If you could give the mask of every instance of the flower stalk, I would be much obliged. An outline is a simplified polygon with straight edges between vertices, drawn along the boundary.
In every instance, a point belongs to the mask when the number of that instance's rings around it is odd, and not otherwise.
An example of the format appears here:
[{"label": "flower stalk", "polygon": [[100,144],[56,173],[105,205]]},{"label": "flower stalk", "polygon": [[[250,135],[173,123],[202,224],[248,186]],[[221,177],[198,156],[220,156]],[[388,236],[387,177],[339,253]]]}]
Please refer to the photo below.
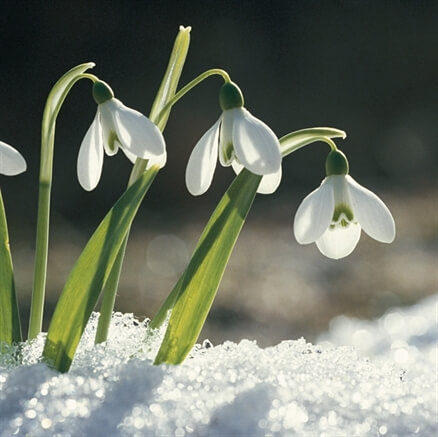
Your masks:
[{"label": "flower stalk", "polygon": [[31,339],[35,337],[41,332],[43,316],[47,270],[49,232],[50,212],[50,203],[52,182],[53,164],[56,119],[66,97],[76,82],[89,76],[83,73],[88,69],[93,67],[95,63],[85,63],[72,69],[61,77],[52,89],[48,97],[43,115],[42,126],[38,206],[33,284],[29,325],[28,338]]}]

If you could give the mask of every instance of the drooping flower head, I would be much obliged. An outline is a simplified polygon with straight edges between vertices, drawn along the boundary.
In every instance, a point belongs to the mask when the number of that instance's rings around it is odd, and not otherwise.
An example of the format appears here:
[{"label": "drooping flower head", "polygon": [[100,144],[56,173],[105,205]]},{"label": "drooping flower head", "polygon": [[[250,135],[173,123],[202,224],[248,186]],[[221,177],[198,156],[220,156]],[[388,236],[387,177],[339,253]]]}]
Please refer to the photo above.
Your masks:
[{"label": "drooping flower head", "polygon": [[109,85],[102,81],[96,81],[93,85],[93,97],[98,105],[96,115],[82,142],[79,152],[77,166],[78,179],[83,188],[88,191],[93,190],[97,185],[100,179],[102,169],[104,152],[109,156],[115,155],[120,148],[132,163],[138,158],[148,159],[148,167],[152,165],[164,166],[166,162],[166,151],[164,139],[161,132],[156,125],[141,113],[125,106],[118,99],[114,98],[114,94]]},{"label": "drooping flower head", "polygon": [[17,175],[25,171],[27,167],[26,162],[22,155],[13,147],[1,141],[0,142],[0,174],[11,176]]},{"label": "drooping flower head", "polygon": [[380,242],[391,243],[395,237],[395,223],[389,210],[380,198],[370,191],[359,184],[348,174],[349,170],[348,162],[344,154],[338,150],[332,150],[329,154],[326,161],[326,172],[327,176],[319,187],[307,196],[300,205],[295,216],[294,225],[294,231],[295,237],[300,244],[307,244],[315,242],[321,253],[330,258],[339,259],[347,256],[353,251],[359,241],[362,228],[371,237]]},{"label": "drooping flower head", "polygon": [[227,82],[221,88],[219,98],[220,105],[223,111],[218,121],[203,135],[194,148],[188,162],[186,173],[186,184],[190,194],[199,195],[207,191],[211,183],[218,159],[223,167],[232,165],[237,174],[244,167],[255,174],[265,176],[262,180],[259,191],[266,193],[275,191],[281,179],[281,155],[279,141],[271,129],[264,123],[252,115],[244,107],[244,100],[241,91],[237,85],[231,82]]}]

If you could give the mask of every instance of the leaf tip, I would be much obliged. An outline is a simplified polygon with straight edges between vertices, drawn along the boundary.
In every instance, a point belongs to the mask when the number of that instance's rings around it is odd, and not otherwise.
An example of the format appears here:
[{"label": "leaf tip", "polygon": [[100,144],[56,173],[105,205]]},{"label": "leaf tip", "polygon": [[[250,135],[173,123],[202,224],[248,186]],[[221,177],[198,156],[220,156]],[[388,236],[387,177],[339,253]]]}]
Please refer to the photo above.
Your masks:
[{"label": "leaf tip", "polygon": [[179,27],[179,31],[181,32],[185,32],[190,33],[192,28],[190,27],[192,26],[186,26],[180,25]]}]

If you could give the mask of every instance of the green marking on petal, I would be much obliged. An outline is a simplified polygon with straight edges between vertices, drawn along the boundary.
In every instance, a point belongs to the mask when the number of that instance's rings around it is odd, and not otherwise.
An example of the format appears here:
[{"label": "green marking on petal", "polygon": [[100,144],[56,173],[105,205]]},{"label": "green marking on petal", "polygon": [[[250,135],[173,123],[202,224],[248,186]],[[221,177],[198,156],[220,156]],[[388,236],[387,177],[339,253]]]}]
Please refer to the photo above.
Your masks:
[{"label": "green marking on petal", "polygon": [[109,149],[113,152],[116,152],[117,148],[116,144],[115,143],[117,139],[117,135],[115,131],[110,131],[109,137],[108,140],[108,145]]},{"label": "green marking on petal", "polygon": [[230,141],[230,143],[226,144],[223,150],[223,154],[224,162],[228,164],[231,162],[234,156],[234,152],[233,145]]},{"label": "green marking on petal", "polygon": [[341,226],[345,227],[354,220],[354,215],[351,209],[348,205],[344,204],[337,204],[334,211],[332,221],[334,223],[338,223],[338,221],[341,225]]}]

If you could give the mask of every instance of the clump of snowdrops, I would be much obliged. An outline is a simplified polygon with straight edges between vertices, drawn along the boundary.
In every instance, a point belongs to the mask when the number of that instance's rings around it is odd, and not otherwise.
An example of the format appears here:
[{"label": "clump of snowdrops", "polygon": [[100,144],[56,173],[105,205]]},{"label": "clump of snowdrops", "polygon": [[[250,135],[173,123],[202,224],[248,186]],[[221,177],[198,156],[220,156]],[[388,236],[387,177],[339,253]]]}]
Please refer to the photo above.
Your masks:
[{"label": "clump of snowdrops", "polygon": [[[326,159],[326,175],[320,186],[306,197],[299,207],[294,220],[294,233],[299,244],[315,243],[322,254],[333,259],[343,258],[353,251],[359,240],[362,228],[373,239],[386,243],[392,242],[395,236],[394,221],[387,207],[375,194],[358,184],[349,174],[349,161],[333,140],[346,137],[345,131],[318,126],[289,133],[280,138],[264,123],[245,109],[243,93],[227,72],[221,69],[209,69],[178,90],[178,84],[189,47],[190,27],[180,27],[167,68],[148,117],[126,106],[116,98],[110,86],[89,71],[95,64],[87,63],[74,67],[60,78],[49,93],[42,120],[40,176],[34,276],[28,338],[32,339],[41,332],[47,270],[51,186],[56,119],[67,95],[79,80],[86,79],[92,82],[92,96],[97,106],[96,114],[79,148],[77,167],[78,181],[86,191],[94,190],[100,180],[104,157],[116,154],[120,149],[133,164],[126,190],[102,220],[74,265],[62,291],[49,326],[42,358],[51,366],[62,372],[68,371],[84,329],[98,300],[102,296],[96,344],[106,340],[116,295],[130,228],[139,207],[157,174],[166,164],[167,152],[163,132],[173,107],[186,93],[211,76],[220,76],[224,82],[219,91],[220,114],[218,119],[196,144],[189,158],[186,171],[186,188],[195,196],[205,193],[211,185],[217,161],[223,166],[231,166],[237,176],[218,204],[204,230],[185,270],[151,322],[151,328],[159,328],[171,311],[166,332],[154,363],[180,364],[195,344],[212,304],[233,248],[257,193],[272,195],[280,184],[282,175],[282,159],[315,142],[324,142],[331,148]],[[4,205],[0,194],[0,346],[23,342],[20,319],[14,284],[14,275]],[[9,177],[26,171],[26,161],[14,147],[0,141],[0,173]]]}]

